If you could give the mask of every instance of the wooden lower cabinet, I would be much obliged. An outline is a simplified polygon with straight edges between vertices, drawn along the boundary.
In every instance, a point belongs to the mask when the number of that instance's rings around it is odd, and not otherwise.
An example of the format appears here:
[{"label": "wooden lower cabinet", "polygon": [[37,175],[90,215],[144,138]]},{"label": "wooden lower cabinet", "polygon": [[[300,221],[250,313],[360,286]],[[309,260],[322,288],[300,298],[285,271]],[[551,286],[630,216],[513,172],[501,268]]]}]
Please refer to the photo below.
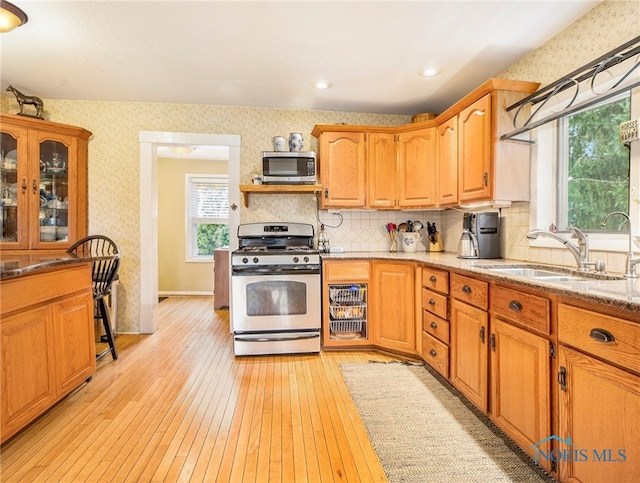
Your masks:
[{"label": "wooden lower cabinet", "polygon": [[[36,274],[2,282],[0,289],[0,304],[2,308],[2,319],[0,323],[0,335],[1,441],[5,441],[94,374],[96,366],[90,264],[85,266],[64,269],[40,275]],[[50,286],[50,281],[56,281],[56,286]]]},{"label": "wooden lower cabinet", "polygon": [[488,314],[483,310],[454,299],[451,303],[450,328],[450,382],[482,411],[487,412],[488,388]]},{"label": "wooden lower cabinet", "polygon": [[557,436],[571,445],[556,440],[556,449],[568,451],[567,457],[557,457],[561,481],[583,482],[637,482],[640,475],[640,377],[567,347],[560,346],[558,355],[559,379],[564,382],[559,391],[559,426]]},{"label": "wooden lower cabinet", "polygon": [[[541,337],[492,317],[491,321],[490,354],[491,377],[490,382],[490,418],[526,452],[534,458],[534,445],[551,435],[550,369],[549,341]],[[548,444],[540,448],[548,452]],[[550,468],[544,461],[540,461],[541,465]]]},{"label": "wooden lower cabinet", "polygon": [[382,348],[400,351],[406,353],[414,353],[416,345],[415,336],[414,267],[414,263],[400,262],[372,261],[372,278],[370,304],[373,324],[374,344]]}]

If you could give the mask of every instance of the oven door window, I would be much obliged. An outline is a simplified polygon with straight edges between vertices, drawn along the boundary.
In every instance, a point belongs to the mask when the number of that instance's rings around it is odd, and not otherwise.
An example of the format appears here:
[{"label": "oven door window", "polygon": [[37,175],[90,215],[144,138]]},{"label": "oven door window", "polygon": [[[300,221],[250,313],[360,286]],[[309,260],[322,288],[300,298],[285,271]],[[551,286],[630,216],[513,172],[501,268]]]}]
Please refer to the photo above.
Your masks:
[{"label": "oven door window", "polygon": [[261,281],[250,283],[246,285],[246,308],[248,316],[257,316],[302,315],[307,314],[307,284],[303,282],[283,280],[277,281]]}]

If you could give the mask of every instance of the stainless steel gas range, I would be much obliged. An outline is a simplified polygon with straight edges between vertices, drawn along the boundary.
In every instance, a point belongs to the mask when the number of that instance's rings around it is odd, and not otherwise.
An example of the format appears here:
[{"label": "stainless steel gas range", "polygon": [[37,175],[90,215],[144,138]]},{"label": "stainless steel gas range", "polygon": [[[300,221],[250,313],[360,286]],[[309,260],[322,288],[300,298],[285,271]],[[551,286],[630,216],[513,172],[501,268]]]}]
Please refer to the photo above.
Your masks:
[{"label": "stainless steel gas range", "polygon": [[232,325],[234,341],[234,352],[236,356],[248,355],[320,352],[321,294],[320,258],[318,251],[313,248],[314,230],[313,225],[296,223],[254,223],[240,225],[238,229],[239,248],[232,252]]}]

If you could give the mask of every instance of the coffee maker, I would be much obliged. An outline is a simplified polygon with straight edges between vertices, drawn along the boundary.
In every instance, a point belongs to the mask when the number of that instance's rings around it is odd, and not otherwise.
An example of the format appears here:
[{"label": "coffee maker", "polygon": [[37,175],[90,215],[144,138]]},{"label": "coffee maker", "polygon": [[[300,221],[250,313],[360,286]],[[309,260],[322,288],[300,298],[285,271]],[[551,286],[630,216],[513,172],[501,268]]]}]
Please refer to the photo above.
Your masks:
[{"label": "coffee maker", "polygon": [[483,213],[465,213],[463,217],[463,231],[458,248],[458,257],[463,258],[475,258],[484,259],[501,258],[500,247],[500,228],[501,220],[498,212],[485,212]]}]

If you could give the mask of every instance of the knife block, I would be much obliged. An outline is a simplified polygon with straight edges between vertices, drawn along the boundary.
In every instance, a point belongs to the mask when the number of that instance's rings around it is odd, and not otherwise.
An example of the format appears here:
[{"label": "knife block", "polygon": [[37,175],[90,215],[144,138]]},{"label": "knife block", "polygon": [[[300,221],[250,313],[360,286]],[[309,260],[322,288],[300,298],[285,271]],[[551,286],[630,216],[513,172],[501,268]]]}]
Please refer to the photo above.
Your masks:
[{"label": "knife block", "polygon": [[444,251],[443,243],[439,234],[437,234],[436,242],[435,243],[429,242],[428,249],[429,252],[440,252]]}]

